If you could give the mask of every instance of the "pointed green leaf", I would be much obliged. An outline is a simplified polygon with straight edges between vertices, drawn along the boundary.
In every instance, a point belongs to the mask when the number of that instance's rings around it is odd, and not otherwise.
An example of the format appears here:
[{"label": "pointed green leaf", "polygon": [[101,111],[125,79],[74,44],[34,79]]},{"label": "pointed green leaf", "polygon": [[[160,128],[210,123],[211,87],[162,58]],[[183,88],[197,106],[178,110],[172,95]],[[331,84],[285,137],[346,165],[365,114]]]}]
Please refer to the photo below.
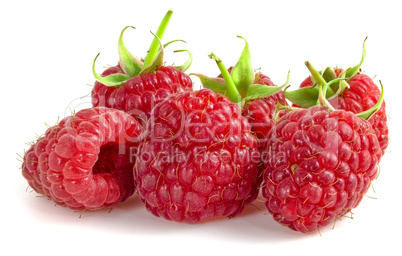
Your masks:
[{"label": "pointed green leaf", "polygon": [[270,86],[258,84],[254,84],[248,87],[247,93],[247,97],[244,98],[244,101],[247,101],[258,98],[268,97],[280,91],[286,86],[288,85],[289,81],[289,76],[290,72],[288,72],[286,83],[281,86]]},{"label": "pointed green leaf", "polygon": [[220,77],[209,77],[202,74],[196,73],[192,73],[188,75],[193,75],[198,77],[200,80],[204,88],[206,88],[210,89],[216,93],[219,93],[225,95],[227,94],[227,88],[226,83],[224,79]]},{"label": "pointed green leaf", "polygon": [[163,65],[164,51],[163,45],[157,35],[156,35],[151,32],[157,40],[159,43],[159,48],[160,50],[156,57],[151,64],[145,67],[144,68],[139,74],[140,75],[153,72]]},{"label": "pointed green leaf", "polygon": [[248,87],[248,96],[243,100],[248,101],[254,99],[266,97],[270,96],[282,90],[286,85],[280,86],[281,87],[275,86],[270,86],[258,84],[254,84]]},{"label": "pointed green leaf", "polygon": [[[303,108],[307,108],[316,105],[318,100],[319,94],[319,88],[317,87],[305,87],[296,90],[290,91],[285,90],[284,93],[285,97],[293,103]],[[329,97],[333,95],[332,89],[327,91],[327,96]]]},{"label": "pointed green leaf", "polygon": [[254,72],[252,68],[251,61],[251,57],[248,43],[243,37],[239,36],[237,36],[245,41],[245,45],[241,55],[237,63],[233,68],[231,74],[234,83],[242,96],[245,97],[248,87],[253,84],[254,80]]},{"label": "pointed green leaf", "polygon": [[129,76],[125,74],[118,74],[120,73],[110,75],[108,76],[102,77],[96,73],[95,68],[95,63],[99,55],[99,53],[98,53],[93,62],[92,68],[92,72],[96,80],[104,85],[112,87],[113,86],[118,86],[124,84],[124,82],[131,78]]},{"label": "pointed green leaf", "polygon": [[384,90],[383,85],[381,81],[379,81],[381,86],[381,95],[378,101],[374,106],[367,110],[358,114],[357,115],[357,116],[366,120],[369,120],[381,107],[382,106]]},{"label": "pointed green leaf", "polygon": [[175,66],[175,68],[180,70],[184,72],[191,66],[193,60],[193,56],[191,52],[187,50],[178,50],[174,51],[175,53],[178,52],[187,52],[189,56],[189,57],[186,62],[179,66]]},{"label": "pointed green leaf", "polygon": [[167,46],[175,42],[182,42],[186,43],[186,41],[178,39],[177,40],[173,40],[168,42],[163,45],[163,47],[165,50]]},{"label": "pointed green leaf", "polygon": [[160,40],[162,40],[164,34],[173,12],[172,10],[169,10],[165,15],[158,28],[158,29],[149,49],[147,56],[145,57],[144,64],[145,67],[151,65],[152,62],[154,62],[154,59],[157,58],[160,52]]},{"label": "pointed green leaf", "polygon": [[365,44],[367,37],[366,37],[363,43],[363,47],[362,56],[361,60],[359,64],[353,67],[347,69],[346,72],[346,77],[350,79],[351,78],[352,78],[359,72],[360,68],[362,65],[364,61],[366,55]]},{"label": "pointed green leaf", "polygon": [[124,72],[131,77],[132,77],[140,72],[142,68],[143,64],[140,60],[135,57],[129,52],[124,44],[123,39],[123,35],[126,29],[129,28],[136,28],[132,26],[126,26],[122,31],[119,38],[118,43],[118,49],[120,61],[119,63]]},{"label": "pointed green leaf", "polygon": [[[322,72],[322,76],[326,82],[328,82],[332,80],[337,78],[337,76],[333,68],[332,67],[328,67]],[[339,87],[339,83],[333,83],[330,88],[334,91],[337,91]]]},{"label": "pointed green leaf", "polygon": [[333,68],[332,67],[328,67],[322,72],[322,76],[326,82],[328,82],[332,80],[337,78],[337,76]]}]

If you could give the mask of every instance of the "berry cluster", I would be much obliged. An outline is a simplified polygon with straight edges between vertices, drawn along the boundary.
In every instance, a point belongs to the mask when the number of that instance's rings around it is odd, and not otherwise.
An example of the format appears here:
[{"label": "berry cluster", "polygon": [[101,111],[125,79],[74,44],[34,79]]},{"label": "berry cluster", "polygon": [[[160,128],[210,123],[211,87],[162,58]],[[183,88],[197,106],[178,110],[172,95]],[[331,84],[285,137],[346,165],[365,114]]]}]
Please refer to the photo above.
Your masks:
[{"label": "berry cluster", "polygon": [[[60,205],[76,210],[96,210],[117,205],[128,198],[136,191],[145,208],[154,215],[175,222],[196,223],[216,218],[237,216],[261,194],[267,210],[277,222],[294,230],[306,233],[328,225],[357,207],[378,174],[378,166],[389,143],[387,119],[383,93],[370,77],[360,72],[366,52],[363,43],[363,58],[357,66],[346,69],[328,67],[319,72],[307,60],[306,65],[311,74],[296,90],[288,91],[289,74],[283,86],[275,85],[269,77],[252,69],[248,42],[243,38],[245,45],[238,62],[228,69],[214,53],[210,54],[220,71],[220,75],[210,77],[200,73],[185,74],[192,61],[192,54],[184,49],[175,52],[188,52],[189,58],[182,66],[166,66],[163,60],[164,48],[180,39],[162,45],[161,40],[173,11],[167,11],[144,59],[138,59],[129,52],[123,42],[123,34],[130,26],[123,28],[118,41],[119,62],[98,75],[95,70],[96,56],[92,68],[96,81],[91,93],[92,108],[81,110],[49,128],[23,155],[22,174],[32,189]],[[194,91],[191,74],[199,79],[204,88]]]}]

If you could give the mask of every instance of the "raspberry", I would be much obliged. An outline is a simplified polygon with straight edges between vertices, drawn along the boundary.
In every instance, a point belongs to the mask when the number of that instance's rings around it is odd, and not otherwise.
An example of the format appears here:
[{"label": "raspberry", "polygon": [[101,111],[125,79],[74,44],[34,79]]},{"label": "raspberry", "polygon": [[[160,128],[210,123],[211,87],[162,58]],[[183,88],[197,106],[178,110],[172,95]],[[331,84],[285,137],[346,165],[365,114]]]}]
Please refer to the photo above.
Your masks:
[{"label": "raspberry", "polygon": [[[275,124],[274,117],[278,104],[284,106],[288,105],[284,95],[282,91],[276,93],[267,97],[258,98],[247,101],[244,105],[242,109],[242,114],[250,123],[253,134],[258,138],[258,143],[260,151],[261,150],[265,149],[265,139],[269,132]],[[271,80],[269,77],[261,73],[256,73],[254,84],[260,84],[268,86],[277,87]]]},{"label": "raspberry", "polygon": [[77,210],[94,210],[114,206],[130,197],[135,190],[133,180],[132,170],[134,163],[134,159],[129,159],[134,155],[131,151],[138,143],[138,137],[142,134],[141,126],[129,115],[121,111],[117,110],[98,107],[79,111],[75,115],[66,117],[56,125],[49,128],[24,154],[22,168],[22,174],[36,192],[44,195],[58,204]]},{"label": "raspberry", "polygon": [[[93,106],[103,106],[118,109],[127,112],[137,119],[143,125],[148,118],[153,107],[172,93],[192,90],[192,82],[190,77],[183,72],[171,66],[160,67],[156,72],[154,72],[133,77],[129,79],[121,86],[107,86],[97,81],[91,93],[92,101]],[[123,74],[123,72],[119,65],[107,69],[102,73],[102,77],[112,74]]]},{"label": "raspberry", "polygon": [[[212,53],[209,57],[215,60],[221,72],[217,77],[210,77],[200,74],[195,74],[200,80],[205,88],[209,88],[217,93],[221,93],[228,96],[232,101],[241,105],[242,110],[242,115],[246,118],[250,125],[252,134],[256,137],[259,151],[261,155],[266,146],[266,136],[275,123],[274,116],[278,105],[286,106],[288,105],[283,92],[281,90],[286,84],[279,87],[273,83],[269,77],[260,72],[254,73],[251,63],[248,42],[243,38],[238,36],[245,41],[245,46],[239,60],[235,66],[226,69],[221,60]],[[258,166],[259,174],[264,170],[264,166],[261,160]],[[231,93],[231,87],[235,87],[236,93]]]},{"label": "raspberry", "polygon": [[[246,119],[241,116],[239,107],[227,98],[208,89],[203,89],[196,92],[188,92],[173,94],[155,107],[149,120],[143,142],[140,144],[136,163],[134,167],[134,180],[141,200],[150,212],[165,219],[179,222],[194,223],[222,216],[235,216],[242,212],[245,206],[255,200],[259,192],[259,185],[257,168],[256,164],[259,160],[256,140],[250,131],[250,127]],[[257,159],[252,159],[255,154]]]},{"label": "raspberry", "polygon": [[[358,114],[368,110],[377,104],[381,96],[381,92],[378,87],[370,77],[364,74],[360,73],[360,68],[363,63],[366,54],[365,47],[365,40],[363,44],[363,51],[362,58],[359,64],[346,70],[339,68],[334,68],[328,67],[321,72],[324,79],[318,81],[314,78],[314,75],[308,77],[300,84],[300,88],[312,88],[312,89],[321,83],[326,82],[328,83],[338,78],[343,78],[346,80],[330,85],[328,89],[335,95],[330,95],[329,102],[334,108],[354,112],[352,113]],[[387,123],[386,104],[383,100],[381,106],[378,110],[369,120],[380,143],[383,155],[389,143],[389,132]],[[317,99],[312,98],[310,102],[304,99],[306,91],[300,94],[296,91],[285,93],[287,98],[293,102],[293,106],[297,106],[308,107],[315,104]],[[312,75],[314,67],[309,62],[308,67]],[[302,101],[295,102],[296,98],[302,99]],[[289,98],[289,94],[293,94],[293,97]]]},{"label": "raspberry", "polygon": [[[284,94],[280,89],[286,85],[278,87],[269,77],[260,72],[254,73],[251,63],[248,43],[243,37],[237,36],[245,41],[245,46],[237,64],[224,71],[223,62],[212,53],[209,57],[215,59],[221,71],[217,78],[213,78],[200,74],[192,74],[199,77],[204,87],[211,89],[217,93],[228,95],[228,85],[233,83],[239,92],[241,97],[238,101],[242,106],[242,115],[249,121],[253,133],[258,139],[258,148],[262,150],[265,148],[265,138],[269,131],[274,126],[274,117],[278,104],[285,106],[288,105]],[[232,101],[236,102],[236,98]]]},{"label": "raspberry", "polygon": [[[364,74],[359,73],[349,80],[348,81],[350,88],[346,88],[342,94],[330,100],[330,104],[337,109],[342,109],[357,114],[367,110],[374,106],[378,101],[381,95],[381,92],[378,87],[370,77]],[[389,143],[389,131],[387,123],[386,105],[384,100],[381,107],[369,120],[380,143],[383,155]],[[300,86],[301,88],[314,85],[310,76],[304,80]],[[343,70],[337,69],[335,73],[340,74]]]},{"label": "raspberry", "polygon": [[[187,91],[192,91],[192,81],[190,77],[183,72],[191,65],[192,60],[191,53],[189,60],[181,66],[163,66],[163,47],[160,42],[172,14],[171,10],[167,12],[161,23],[157,33],[144,60],[140,60],[134,57],[126,48],[123,42],[123,34],[129,26],[125,27],[122,31],[118,42],[120,60],[118,64],[107,69],[99,76],[95,71],[93,65],[93,72],[96,79],[97,80],[91,93],[92,103],[93,107],[100,106],[118,109],[128,113],[144,126],[154,106],[160,102],[172,93]],[[186,50],[175,51],[177,52],[186,51]]]},{"label": "raspberry", "polygon": [[[284,106],[288,105],[282,90],[272,95],[265,97],[258,98],[246,101],[242,108],[242,114],[248,121],[250,125],[252,134],[257,138],[257,142],[258,148],[261,156],[266,148],[266,139],[269,132],[275,124],[275,113],[276,113],[278,104]],[[274,87],[278,87],[271,80],[269,77],[261,73],[256,73],[254,84],[259,84]],[[263,163],[262,161],[258,164],[258,168],[259,174],[263,172],[265,168]]]},{"label": "raspberry", "polygon": [[266,168],[263,179],[262,194],[266,199],[266,207],[276,221],[294,230],[302,232],[311,232],[322,226],[326,226],[332,222],[338,217],[342,217],[358,205],[370,187],[371,183],[378,173],[378,164],[382,156],[379,142],[369,122],[348,111],[342,110],[329,111],[322,107],[315,106],[307,109],[301,109],[283,112],[278,122],[270,132],[268,138],[267,154],[265,164]]}]

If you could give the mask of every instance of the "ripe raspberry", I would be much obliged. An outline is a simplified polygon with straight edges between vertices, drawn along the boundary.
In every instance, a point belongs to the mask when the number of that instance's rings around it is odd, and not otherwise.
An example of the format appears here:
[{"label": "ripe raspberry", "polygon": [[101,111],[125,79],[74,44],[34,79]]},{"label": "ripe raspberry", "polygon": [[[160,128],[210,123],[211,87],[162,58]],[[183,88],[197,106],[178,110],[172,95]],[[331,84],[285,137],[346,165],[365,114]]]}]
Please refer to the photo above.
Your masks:
[{"label": "ripe raspberry", "polygon": [[144,61],[135,58],[125,47],[122,39],[124,31],[130,27],[125,27],[121,33],[119,40],[119,50],[120,62],[115,66],[110,67],[103,72],[101,76],[97,75],[93,68],[94,75],[97,80],[91,93],[93,107],[102,106],[122,110],[128,113],[134,117],[144,126],[147,119],[150,115],[152,108],[172,93],[187,91],[192,91],[192,81],[190,77],[183,72],[191,65],[192,58],[190,53],[190,59],[183,65],[178,67],[168,66],[163,66],[163,47],[159,41],[162,37],[173,11],[168,11],[162,22],[153,42]]},{"label": "ripe raspberry", "polygon": [[320,226],[325,226],[333,222],[335,218],[343,216],[358,205],[368,190],[373,179],[378,175],[378,164],[381,158],[381,148],[369,122],[350,112],[339,110],[331,112],[321,107],[315,106],[307,109],[294,110],[284,114],[268,135],[267,160],[265,161],[266,169],[264,173],[262,194],[267,200],[265,205],[276,221],[292,229],[302,232],[310,232],[315,230]]},{"label": "ripe raspberry", "polygon": [[259,192],[259,183],[257,179],[257,167],[253,160],[254,154],[258,163],[259,158],[256,141],[250,131],[250,127],[246,119],[241,116],[239,107],[227,98],[208,89],[203,89],[197,92],[189,92],[173,94],[155,107],[147,124],[147,130],[144,137],[144,141],[140,144],[136,163],[134,167],[134,178],[138,193],[142,201],[150,212],[165,219],[180,222],[193,223],[221,216],[235,216],[243,211],[244,207],[256,199]]},{"label": "ripe raspberry", "polygon": [[[323,70],[322,75],[325,79],[326,83],[341,77],[345,78],[346,80],[336,84],[334,83],[328,88],[332,94],[337,93],[334,95],[330,95],[329,102],[334,108],[350,111],[356,114],[363,112],[371,108],[377,103],[381,96],[381,92],[378,87],[370,77],[364,74],[360,73],[360,68],[363,63],[366,53],[364,40],[362,58],[359,64],[346,70],[346,71],[341,68],[333,68],[329,67]],[[380,143],[383,155],[389,143],[389,132],[387,124],[386,106],[385,101],[383,101],[380,109],[369,120]],[[314,88],[319,83],[311,76],[309,76],[301,83],[300,88]],[[292,105],[296,107],[298,102],[294,101],[297,91],[285,93],[286,97],[295,103],[297,103]],[[313,102],[309,102],[305,105],[298,104],[304,107],[308,107],[315,104],[316,99],[312,98]],[[313,68],[310,64],[310,71],[311,73]],[[306,90],[301,95],[305,97]],[[294,97],[287,97],[292,93]],[[305,99],[302,99],[302,102],[306,103]]]},{"label": "ripe raspberry", "polygon": [[[348,80],[349,88],[346,88],[342,94],[330,100],[329,101],[332,106],[337,109],[342,109],[357,114],[367,110],[374,106],[378,101],[381,95],[381,92],[378,87],[370,77],[361,73],[359,73]],[[384,100],[380,109],[368,120],[371,124],[379,141],[383,155],[389,143],[389,131],[387,123],[386,105]],[[300,88],[314,85],[310,76],[304,80],[300,86]],[[343,71],[340,69],[336,69],[335,71],[338,75]]]},{"label": "ripe raspberry", "polygon": [[[249,121],[253,134],[257,137],[258,141],[259,149],[261,150],[265,149],[265,139],[269,132],[275,124],[274,117],[278,104],[284,106],[288,105],[285,97],[282,91],[281,91],[269,96],[248,100],[244,105],[242,109],[242,115]],[[254,84],[259,84],[274,87],[278,87],[271,80],[269,77],[261,73],[256,73]]]},{"label": "ripe raspberry", "polygon": [[[229,92],[229,87],[235,87],[239,92],[233,96],[240,96],[231,100],[242,106],[242,115],[246,118],[250,125],[252,134],[257,138],[257,143],[260,154],[265,150],[266,144],[266,137],[271,128],[274,126],[274,116],[278,105],[287,106],[287,102],[283,93],[281,90],[286,84],[280,87],[274,84],[269,77],[259,72],[255,74],[251,64],[249,47],[247,41],[243,38],[238,36],[245,41],[245,46],[237,64],[233,67],[226,69],[221,60],[212,53],[209,57],[216,60],[221,73],[218,77],[210,77],[200,74],[195,74],[200,80],[205,88],[209,88],[217,93],[221,93],[230,97]],[[264,166],[261,160],[258,166],[259,174],[264,170]]]},{"label": "ripe raspberry", "polygon": [[281,90],[285,85],[279,87],[267,76],[260,72],[254,73],[252,66],[248,42],[240,36],[237,36],[245,41],[245,46],[241,55],[236,65],[225,70],[221,60],[216,58],[213,53],[209,57],[216,60],[221,73],[217,78],[213,78],[200,74],[192,74],[199,77],[204,87],[211,89],[217,93],[221,93],[229,96],[227,88],[231,83],[235,85],[241,97],[232,101],[241,103],[242,107],[242,115],[249,121],[253,133],[258,139],[259,149],[263,150],[265,147],[265,138],[269,131],[274,126],[274,115],[278,105],[288,106],[285,96]]},{"label": "ripe raspberry", "polygon": [[[192,90],[192,83],[191,78],[181,71],[171,66],[164,66],[166,67],[161,67],[156,71],[151,73],[135,76],[129,79],[123,84],[119,86],[107,86],[97,81],[91,93],[92,101],[93,106],[103,106],[118,109],[126,112],[133,116],[140,122],[144,124],[148,118],[154,106],[160,102],[172,93]],[[102,73],[102,77],[112,74],[124,74],[119,65],[107,69]]]},{"label": "ripe raspberry", "polygon": [[99,107],[79,111],[75,115],[64,118],[56,125],[47,129],[44,135],[24,153],[22,168],[22,174],[27,180],[30,186],[37,192],[46,196],[58,204],[77,210],[82,210],[86,209],[93,210],[116,205],[125,200],[134,193],[134,189],[132,170],[135,159],[130,159],[133,155],[130,150],[138,144],[138,138],[142,133],[140,125],[129,115],[121,111]]}]

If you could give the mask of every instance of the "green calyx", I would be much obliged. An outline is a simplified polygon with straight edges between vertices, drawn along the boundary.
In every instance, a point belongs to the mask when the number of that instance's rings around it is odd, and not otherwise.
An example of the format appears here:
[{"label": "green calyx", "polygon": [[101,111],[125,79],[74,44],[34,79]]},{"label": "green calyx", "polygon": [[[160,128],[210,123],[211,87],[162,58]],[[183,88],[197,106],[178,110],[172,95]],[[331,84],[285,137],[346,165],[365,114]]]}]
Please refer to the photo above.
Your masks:
[{"label": "green calyx", "polygon": [[135,27],[130,26],[126,26],[122,31],[119,38],[118,43],[119,62],[121,67],[125,74],[129,76],[134,76],[134,74],[138,73],[143,68],[144,64],[143,62],[132,55],[127,49],[123,42],[123,35],[126,29],[131,27],[135,29]]},{"label": "green calyx", "polygon": [[[324,76],[319,73],[311,64],[310,62],[306,61],[305,63],[307,67],[310,71],[317,84],[318,88],[317,87],[311,88],[303,88],[296,94],[292,94],[292,92],[284,92],[286,96],[290,96],[298,99],[294,100],[303,103],[303,100],[309,104],[308,108],[315,105],[321,106],[325,108],[330,112],[335,110],[328,100],[335,96],[337,96],[337,92],[335,93],[330,89],[332,84],[336,83],[340,83],[345,80],[345,73],[342,73],[339,78],[332,79],[328,83],[324,78]],[[381,90],[381,95],[378,101],[374,106],[367,110],[363,112],[356,114],[359,117],[368,120],[381,108],[383,100],[383,94],[384,92],[382,84],[380,80]],[[311,105],[310,101],[315,100],[315,104]],[[300,105],[304,108],[307,106]],[[305,98],[303,99],[303,93]],[[330,93],[330,95],[327,94]]]},{"label": "green calyx", "polygon": [[346,89],[350,87],[348,81],[358,74],[363,63],[366,55],[365,44],[367,37],[366,37],[363,43],[363,47],[362,56],[360,62],[355,66],[349,68],[342,72],[338,68],[336,71],[333,67],[328,67],[323,70],[319,72],[308,61],[305,63],[311,74],[313,85],[309,87],[302,88],[292,91],[285,91],[284,93],[286,98],[292,102],[300,106],[305,108],[313,106],[319,101],[319,86],[327,84],[328,85],[322,87],[325,97],[329,100],[343,94]]},{"label": "green calyx", "polygon": [[366,120],[369,120],[381,107],[383,102],[384,90],[383,85],[381,81],[379,81],[380,83],[381,89],[381,93],[380,97],[378,101],[374,106],[367,110],[363,112],[357,114],[357,116]]},{"label": "green calyx", "polygon": [[[102,77],[95,72],[95,63],[99,55],[99,53],[95,58],[92,67],[92,71],[94,76],[97,81],[107,86],[121,86],[129,79],[135,76],[153,72],[163,65],[164,52],[164,48],[174,42],[181,41],[184,40],[174,40],[162,45],[161,41],[171,17],[174,11],[169,10],[164,17],[155,35],[152,33],[154,37],[148,52],[143,61],[133,56],[126,47],[123,41],[123,33],[129,28],[136,28],[132,26],[127,26],[121,31],[118,42],[119,64],[124,73],[122,74],[113,74],[108,76]],[[175,52],[187,51],[189,54],[189,59],[183,65],[174,67],[183,71],[187,70],[190,66],[192,62],[192,56],[190,52],[186,50],[180,50]]]},{"label": "green calyx", "polygon": [[[316,82],[319,87],[319,91],[317,104],[318,103],[322,103],[327,102],[327,92],[332,93],[334,92],[330,86],[333,84],[335,84],[345,80],[345,79],[342,74],[341,76],[342,77],[333,79],[328,82],[327,82],[321,74],[313,67],[309,61],[306,61],[305,64],[309,70],[312,76],[312,77]],[[325,104],[320,104],[323,105]]]},{"label": "green calyx", "polygon": [[242,97],[246,97],[248,88],[254,82],[255,78],[254,72],[251,65],[251,56],[248,43],[243,37],[239,36],[237,37],[240,38],[244,40],[245,41],[245,45],[242,53],[237,63],[233,68],[231,74],[231,76]]},{"label": "green calyx", "polygon": [[367,37],[366,37],[363,42],[362,58],[361,59],[360,63],[353,67],[348,68],[345,72],[346,74],[345,76],[349,78],[353,78],[356,74],[358,74],[366,56],[365,43],[367,39]]},{"label": "green calyx", "polygon": [[200,80],[204,88],[208,88],[216,92],[227,96],[231,101],[240,105],[244,105],[248,101],[254,99],[266,97],[270,96],[282,90],[289,82],[289,73],[286,83],[280,87],[276,87],[259,84],[254,84],[255,76],[251,63],[251,57],[248,43],[242,36],[237,36],[245,41],[245,45],[241,55],[237,63],[232,69],[230,73],[221,60],[213,52],[208,56],[215,61],[221,73],[221,77],[210,77],[197,73],[189,74],[197,76]]}]

